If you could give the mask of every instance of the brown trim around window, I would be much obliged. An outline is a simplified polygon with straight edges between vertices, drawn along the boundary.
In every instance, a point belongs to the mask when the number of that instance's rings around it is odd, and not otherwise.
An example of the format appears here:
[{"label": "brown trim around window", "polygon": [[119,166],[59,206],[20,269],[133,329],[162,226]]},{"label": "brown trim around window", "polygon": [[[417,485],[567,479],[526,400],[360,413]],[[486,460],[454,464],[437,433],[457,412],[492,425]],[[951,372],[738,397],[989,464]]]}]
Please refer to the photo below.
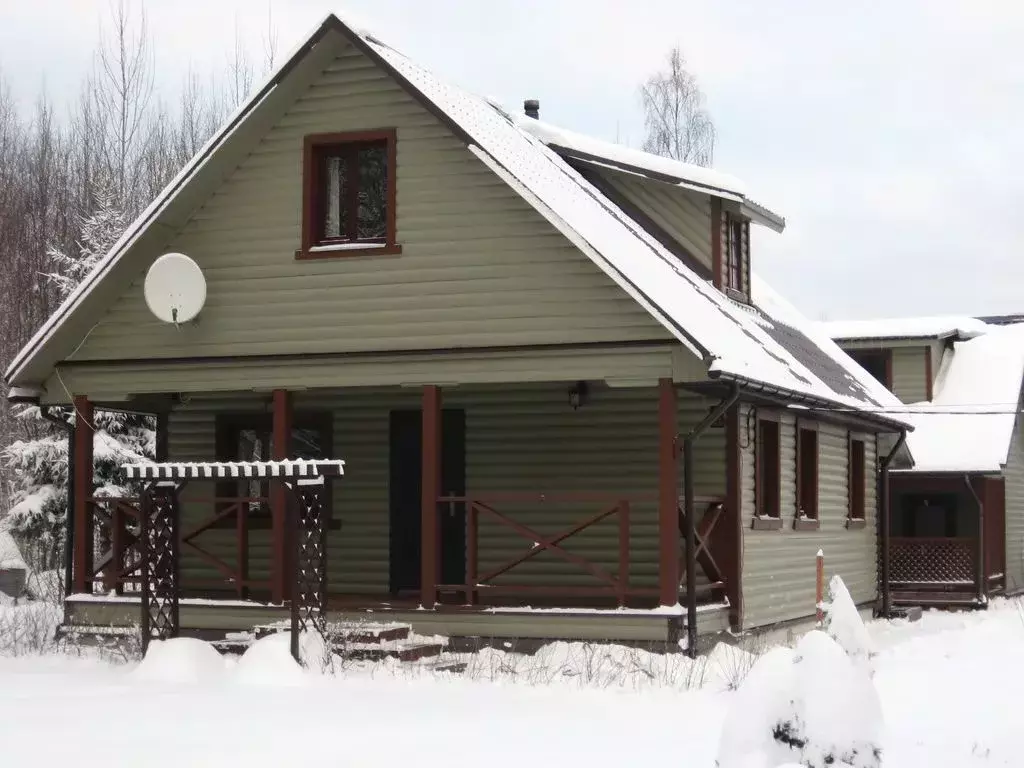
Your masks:
[{"label": "brown trim around window", "polygon": [[[397,131],[393,128],[353,132],[313,134],[305,136],[303,147],[303,185],[301,238],[300,248],[295,252],[295,259],[324,259],[371,255],[393,255],[402,253],[402,247],[397,242]],[[387,150],[387,192],[386,237],[376,240],[350,240],[327,244],[319,242],[318,232],[322,210],[319,187],[320,173],[317,164],[318,154],[327,147],[374,141],[385,141]],[[354,210],[349,216],[358,216]]]},{"label": "brown trim around window", "polygon": [[796,422],[796,500],[793,526],[795,530],[816,530],[820,527],[819,498],[820,449],[816,424]]},{"label": "brown trim around window", "polygon": [[759,412],[756,417],[755,454],[755,508],[756,512],[752,525],[754,530],[777,529],[782,527],[781,508],[781,425],[777,414]]},{"label": "brown trim around window", "polygon": [[[241,430],[255,430],[264,434],[269,445],[273,430],[272,415],[263,411],[218,413],[215,418],[215,437],[216,459],[220,461],[238,461],[238,436]],[[292,429],[311,429],[319,431],[328,450],[333,451],[333,415],[327,411],[295,411],[292,420]],[[270,507],[264,506],[250,518],[249,526],[251,530],[271,529]],[[215,493],[218,498],[235,498],[239,492],[240,480],[223,480],[217,482]],[[324,485],[324,506],[330,518],[333,509],[331,486],[329,482]],[[213,528],[233,528],[235,524],[233,520],[227,519]],[[269,497],[269,481],[262,481],[260,495]],[[289,446],[288,457],[294,456],[293,446]],[[335,530],[337,524],[332,520],[330,527]]]},{"label": "brown trim around window", "polygon": [[848,527],[858,527],[866,524],[866,450],[865,439],[850,436],[848,438]]},{"label": "brown trim around window", "polygon": [[722,244],[722,231],[723,227],[722,220],[723,215],[721,198],[711,197],[711,244],[712,266],[712,281],[715,288],[719,290],[723,290],[724,282]]}]

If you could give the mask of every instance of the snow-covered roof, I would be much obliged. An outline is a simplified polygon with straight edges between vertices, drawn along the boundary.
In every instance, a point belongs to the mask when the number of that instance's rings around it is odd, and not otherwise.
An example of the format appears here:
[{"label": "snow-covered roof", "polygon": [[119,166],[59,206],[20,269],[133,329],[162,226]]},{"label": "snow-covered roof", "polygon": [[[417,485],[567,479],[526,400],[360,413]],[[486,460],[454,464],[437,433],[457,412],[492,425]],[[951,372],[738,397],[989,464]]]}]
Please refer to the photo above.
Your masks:
[{"label": "snow-covered roof", "polygon": [[568,130],[537,119],[515,115],[510,118],[520,127],[549,146],[607,163],[650,172],[700,187],[705,191],[724,193],[738,200],[745,196],[745,188],[740,180],[730,175],[707,168],[656,155]]},{"label": "snow-covered roof", "polygon": [[935,384],[932,402],[915,404],[908,407],[915,431],[907,437],[914,460],[913,472],[999,472],[1007,459],[1018,411],[1024,372],[1024,324],[990,327],[987,332],[968,341],[955,343],[953,349],[945,354]]},{"label": "snow-covered roof", "polygon": [[[682,263],[653,236],[595,188],[557,152],[503,110],[484,99],[444,81],[375,37],[356,32],[332,14],[300,49],[300,56],[312,51],[324,35],[339,32],[390,73],[393,78],[468,144],[468,148],[680,341],[706,361],[710,377],[739,382],[822,407],[836,406],[878,416],[887,401],[868,380],[847,368],[843,355],[815,340],[812,325],[793,310],[784,323],[732,301]],[[17,375],[48,338],[128,250],[134,236],[128,235],[101,261],[93,273],[17,357],[6,374],[9,383],[23,385]],[[726,194],[742,197],[742,186],[725,175],[657,158],[635,150],[617,149],[618,155],[682,175],[682,171]],[[173,182],[150,208],[158,209],[182,187]],[[235,126],[231,121],[208,146],[216,147]],[[194,162],[183,173],[195,173],[202,165]],[[265,95],[262,90],[248,106],[253,107]],[[138,235],[138,221],[130,231]]]},{"label": "snow-covered roof", "polygon": [[965,316],[933,316],[929,317],[917,317],[821,322],[822,330],[833,339],[843,341],[914,339],[945,339],[966,340],[984,333],[987,327],[986,323],[976,318]]}]

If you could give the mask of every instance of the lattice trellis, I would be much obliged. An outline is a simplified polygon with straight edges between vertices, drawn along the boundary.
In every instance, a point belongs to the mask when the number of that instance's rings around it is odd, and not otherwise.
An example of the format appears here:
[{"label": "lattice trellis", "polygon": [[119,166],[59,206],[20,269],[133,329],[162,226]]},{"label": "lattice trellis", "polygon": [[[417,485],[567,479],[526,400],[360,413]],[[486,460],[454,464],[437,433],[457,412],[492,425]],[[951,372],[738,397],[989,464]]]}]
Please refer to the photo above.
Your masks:
[{"label": "lattice trellis", "polygon": [[975,580],[975,550],[977,543],[972,539],[914,539],[903,538],[890,540],[890,582],[895,583],[922,584],[973,584]]},{"label": "lattice trellis", "polygon": [[178,484],[166,483],[153,483],[144,492],[142,505],[141,524],[142,556],[142,645],[144,654],[151,640],[177,637],[179,629],[179,578],[180,572]]},{"label": "lattice trellis", "polygon": [[298,661],[307,663],[313,660],[302,660],[300,652],[300,636],[306,632],[316,632],[326,645],[327,577],[326,542],[327,522],[323,502],[323,482],[290,484],[294,503],[291,505],[292,537],[294,544],[294,588],[291,605],[291,649],[293,657]]}]

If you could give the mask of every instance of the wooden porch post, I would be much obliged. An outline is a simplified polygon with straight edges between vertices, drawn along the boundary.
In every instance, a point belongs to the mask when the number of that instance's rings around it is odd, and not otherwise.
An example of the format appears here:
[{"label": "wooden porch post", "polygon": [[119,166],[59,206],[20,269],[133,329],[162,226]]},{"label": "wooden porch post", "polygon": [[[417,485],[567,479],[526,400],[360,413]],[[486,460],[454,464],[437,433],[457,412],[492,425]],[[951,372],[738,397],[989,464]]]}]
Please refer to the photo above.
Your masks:
[{"label": "wooden porch post", "polygon": [[426,608],[432,608],[436,602],[436,587],[438,575],[438,530],[437,501],[440,492],[441,476],[441,389],[435,385],[425,385],[422,394],[422,452],[421,475],[422,502],[421,509],[421,605]]},{"label": "wooden porch post", "polygon": [[659,588],[660,604],[668,606],[677,604],[680,577],[679,570],[680,539],[678,509],[678,482],[676,444],[677,420],[677,405],[675,388],[671,379],[664,378],[659,380],[658,422],[659,426],[659,502],[658,509],[659,531]]},{"label": "wooden porch post", "polygon": [[[287,491],[281,482],[273,481],[270,486],[272,525],[271,600],[275,603],[281,603],[289,596],[290,592],[287,575],[288,571],[288,561]],[[290,453],[292,414],[290,393],[283,389],[274,389],[273,394],[272,434],[273,452],[272,460],[282,460],[288,458]]]},{"label": "wooden porch post", "polygon": [[734,404],[726,415],[726,470],[727,484],[724,525],[717,542],[712,543],[725,574],[727,595],[730,606],[730,623],[734,631],[740,631],[742,619],[742,591],[741,587],[742,573],[742,462],[740,405]]},{"label": "wooden porch post", "polygon": [[75,414],[74,435],[74,464],[73,468],[74,510],[73,592],[78,593],[90,592],[93,573],[93,521],[89,500],[93,493],[93,458],[94,412],[93,403],[85,396],[75,396],[74,401]]}]

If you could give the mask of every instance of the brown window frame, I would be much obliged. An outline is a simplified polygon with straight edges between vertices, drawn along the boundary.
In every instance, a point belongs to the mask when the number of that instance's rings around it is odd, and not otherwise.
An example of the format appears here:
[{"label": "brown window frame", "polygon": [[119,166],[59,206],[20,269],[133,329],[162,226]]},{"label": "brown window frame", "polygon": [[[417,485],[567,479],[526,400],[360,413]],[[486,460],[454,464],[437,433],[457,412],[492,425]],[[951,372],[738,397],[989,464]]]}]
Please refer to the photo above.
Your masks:
[{"label": "brown window frame", "polygon": [[726,291],[733,291],[745,296],[744,285],[744,277],[745,265],[749,258],[749,222],[730,213],[725,213],[725,233],[723,268],[723,285]]},{"label": "brown window frame", "polygon": [[879,379],[875,376],[888,390],[892,391],[893,387],[893,362],[892,349],[884,348],[863,348],[859,349],[852,349],[846,350],[847,354],[859,365],[874,376],[869,367],[864,365],[862,361],[863,357],[877,357],[884,369],[884,379]]},{"label": "brown window frame", "polygon": [[[244,412],[218,413],[215,418],[215,448],[217,461],[236,461],[240,433],[245,430],[253,430],[265,436],[266,444],[270,446],[273,434],[272,415],[261,411]],[[292,429],[312,429],[320,432],[326,445],[333,448],[333,415],[327,411],[296,411],[292,418]],[[249,528],[257,530],[271,528],[271,516],[269,503],[264,503],[249,519]],[[230,498],[239,496],[239,487],[243,479],[219,480],[215,487],[215,495],[219,498]],[[327,481],[324,485],[323,506],[330,520],[333,510],[331,484]],[[262,480],[260,484],[260,497],[270,497],[270,480]],[[227,519],[214,527],[234,528],[234,519]],[[288,457],[293,456],[292,446],[289,446]],[[219,503],[217,508],[224,507],[226,503]]]},{"label": "brown window frame", "polygon": [[848,505],[847,528],[860,528],[866,526],[867,516],[867,463],[866,440],[862,437],[856,437],[851,434],[848,438]]},{"label": "brown window frame", "polygon": [[[782,478],[781,441],[782,426],[777,415],[759,413],[756,418],[755,435],[755,515],[751,526],[756,530],[775,530],[782,527],[781,483]],[[774,470],[773,489],[766,478],[772,467],[766,465],[774,462]],[[773,509],[766,509],[766,501],[770,494],[773,498]]]},{"label": "brown window frame", "polygon": [[796,497],[794,530],[817,530],[820,526],[820,448],[819,435],[816,425],[812,424],[797,422],[796,429],[796,455],[795,459],[796,475]]},{"label": "brown window frame", "polygon": [[[397,131],[392,128],[353,132],[313,134],[305,136],[303,151],[303,187],[301,245],[294,255],[298,259],[341,258],[366,255],[393,255],[402,253],[402,247],[397,242]],[[323,167],[327,157],[345,156],[350,166],[357,164],[357,152],[360,147],[382,142],[385,146],[387,163],[386,235],[382,238],[357,239],[357,237],[325,238],[321,233],[324,217]],[[347,204],[350,210],[349,225],[352,229],[357,226],[358,183],[347,185]],[[347,179],[358,179],[358,173],[348,172]],[[356,230],[350,229],[349,236]]]}]

